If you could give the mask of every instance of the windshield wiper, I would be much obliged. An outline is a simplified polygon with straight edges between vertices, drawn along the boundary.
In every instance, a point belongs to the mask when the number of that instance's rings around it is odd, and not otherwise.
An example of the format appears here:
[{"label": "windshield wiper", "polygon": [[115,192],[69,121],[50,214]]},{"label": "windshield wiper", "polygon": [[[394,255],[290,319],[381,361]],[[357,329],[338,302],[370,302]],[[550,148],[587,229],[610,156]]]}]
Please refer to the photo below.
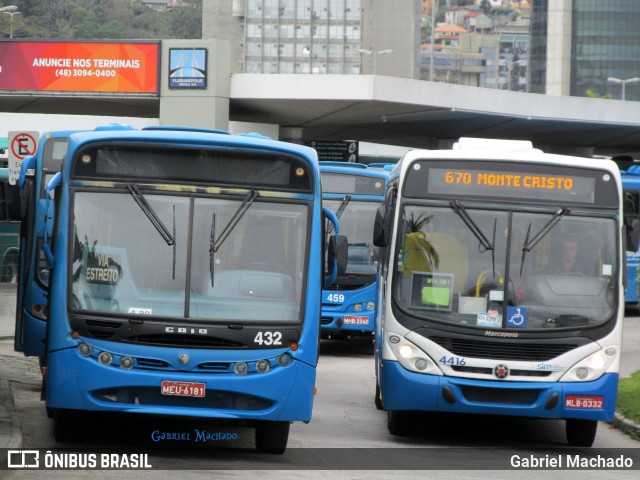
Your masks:
[{"label": "windshield wiper", "polygon": [[450,204],[451,209],[459,216],[481,244],[480,252],[483,253],[489,250],[491,251],[492,259],[492,263],[493,277],[495,277],[495,252],[494,247],[496,235],[497,223],[497,218],[494,218],[493,234],[492,241],[489,241],[480,228],[470,216],[461,201],[457,200],[452,200]]},{"label": "windshield wiper", "polygon": [[170,246],[175,245],[175,237],[171,235],[171,234],[167,228],[162,222],[154,210],[148,203],[136,184],[128,184],[128,188],[132,197],[140,207],[168,245]]},{"label": "windshield wiper", "polygon": [[223,230],[219,237],[215,240],[216,214],[212,213],[212,221],[210,233],[210,264],[211,286],[214,287],[214,272],[215,254],[235,227],[258,196],[258,192],[255,190],[251,190],[244,198],[242,202]]},{"label": "windshield wiper", "polygon": [[567,208],[561,208],[556,211],[552,217],[531,239],[529,238],[532,224],[530,222],[522,249],[522,252],[520,270],[520,277],[522,274],[526,253],[530,252],[553,228],[562,218],[571,211]]},{"label": "windshield wiper", "polygon": [[173,247],[172,279],[175,279],[176,257],[176,224],[175,205],[173,205],[173,233],[172,235],[149,204],[136,184],[128,184],[128,189],[131,195],[168,245]]},{"label": "windshield wiper", "polygon": [[[343,198],[339,207],[335,213],[337,218],[339,219],[349,203],[351,199],[351,195],[345,195]],[[334,226],[330,221],[329,223],[326,232],[327,235],[330,235],[334,228]]]},{"label": "windshield wiper", "polygon": [[[453,211],[460,216],[460,217],[474,235],[479,241],[484,250],[481,250],[481,252],[494,249],[493,245],[487,238],[478,226],[469,215],[462,203],[458,200],[450,201],[450,206]],[[495,223],[494,225],[494,239],[495,237]]]}]

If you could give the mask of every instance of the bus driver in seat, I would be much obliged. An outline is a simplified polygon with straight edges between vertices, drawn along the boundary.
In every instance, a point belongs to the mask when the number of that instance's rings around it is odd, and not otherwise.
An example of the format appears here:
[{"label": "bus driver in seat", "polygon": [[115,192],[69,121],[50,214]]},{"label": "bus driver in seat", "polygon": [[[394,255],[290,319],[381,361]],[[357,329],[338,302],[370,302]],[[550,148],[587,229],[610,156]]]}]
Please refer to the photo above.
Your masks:
[{"label": "bus driver in seat", "polygon": [[594,268],[589,268],[585,265],[584,260],[580,255],[580,245],[576,237],[566,237],[561,240],[559,259],[558,256],[551,259],[547,267],[548,272],[556,274],[572,274],[595,275]]}]

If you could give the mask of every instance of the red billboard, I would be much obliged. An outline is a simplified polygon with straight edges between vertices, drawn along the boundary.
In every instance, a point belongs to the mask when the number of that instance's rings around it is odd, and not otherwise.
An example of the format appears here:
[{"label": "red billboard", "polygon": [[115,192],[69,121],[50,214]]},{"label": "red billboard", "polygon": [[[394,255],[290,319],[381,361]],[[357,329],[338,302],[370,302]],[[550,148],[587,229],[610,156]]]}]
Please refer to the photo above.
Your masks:
[{"label": "red billboard", "polygon": [[159,42],[132,42],[128,43],[108,42],[56,42],[20,41],[16,42],[0,42],[0,90],[90,93],[158,94]]}]

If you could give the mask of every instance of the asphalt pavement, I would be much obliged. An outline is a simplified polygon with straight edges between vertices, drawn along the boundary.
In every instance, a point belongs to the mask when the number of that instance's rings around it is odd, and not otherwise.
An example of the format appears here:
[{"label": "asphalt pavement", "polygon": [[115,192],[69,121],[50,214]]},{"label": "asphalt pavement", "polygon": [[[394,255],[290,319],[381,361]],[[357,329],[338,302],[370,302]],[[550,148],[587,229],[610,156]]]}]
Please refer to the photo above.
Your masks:
[{"label": "asphalt pavement", "polygon": [[[19,420],[15,410],[14,401],[8,379],[0,377],[0,448],[22,448],[22,438]],[[640,369],[640,317],[627,317],[624,325],[629,325],[629,329],[625,328],[622,359],[621,375],[626,376]],[[13,339],[14,335],[15,309],[15,301],[16,289],[15,285],[5,284],[0,284],[0,340],[6,340]],[[617,414],[615,419],[610,423],[623,430],[640,432],[640,426],[628,421]]]},{"label": "asphalt pavement", "polygon": [[[4,378],[0,378],[0,448],[20,448],[22,445],[22,438],[19,420],[14,407],[14,402],[8,380]],[[14,334],[16,291],[15,285],[7,284],[0,284],[0,339],[12,339]]]}]

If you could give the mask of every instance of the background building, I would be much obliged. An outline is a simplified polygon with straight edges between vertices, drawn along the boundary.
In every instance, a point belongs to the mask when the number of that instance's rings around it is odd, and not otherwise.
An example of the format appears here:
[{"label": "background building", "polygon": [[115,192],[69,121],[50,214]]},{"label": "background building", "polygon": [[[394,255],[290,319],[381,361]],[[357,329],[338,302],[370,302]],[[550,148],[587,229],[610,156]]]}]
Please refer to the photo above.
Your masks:
[{"label": "background building", "polygon": [[622,98],[624,92],[626,100],[640,100],[640,0],[509,0],[485,2],[470,0],[467,5],[445,0],[405,0],[393,2],[386,0],[210,0],[203,4],[203,39],[225,39],[231,42],[232,73],[368,74],[428,80],[464,85],[543,94],[588,97]]},{"label": "background building", "polygon": [[212,0],[203,4],[203,38],[228,39],[232,45],[232,57],[237,59],[232,68],[234,73],[369,74],[377,74],[408,78],[417,78],[418,52],[420,29],[420,0],[404,0],[400,2],[389,2],[385,0]]},{"label": "background building", "polygon": [[593,96],[597,97],[610,96],[615,99],[621,99],[624,87],[626,100],[640,100],[640,21],[640,2],[627,0],[533,0],[529,88],[530,92],[585,97]]}]

